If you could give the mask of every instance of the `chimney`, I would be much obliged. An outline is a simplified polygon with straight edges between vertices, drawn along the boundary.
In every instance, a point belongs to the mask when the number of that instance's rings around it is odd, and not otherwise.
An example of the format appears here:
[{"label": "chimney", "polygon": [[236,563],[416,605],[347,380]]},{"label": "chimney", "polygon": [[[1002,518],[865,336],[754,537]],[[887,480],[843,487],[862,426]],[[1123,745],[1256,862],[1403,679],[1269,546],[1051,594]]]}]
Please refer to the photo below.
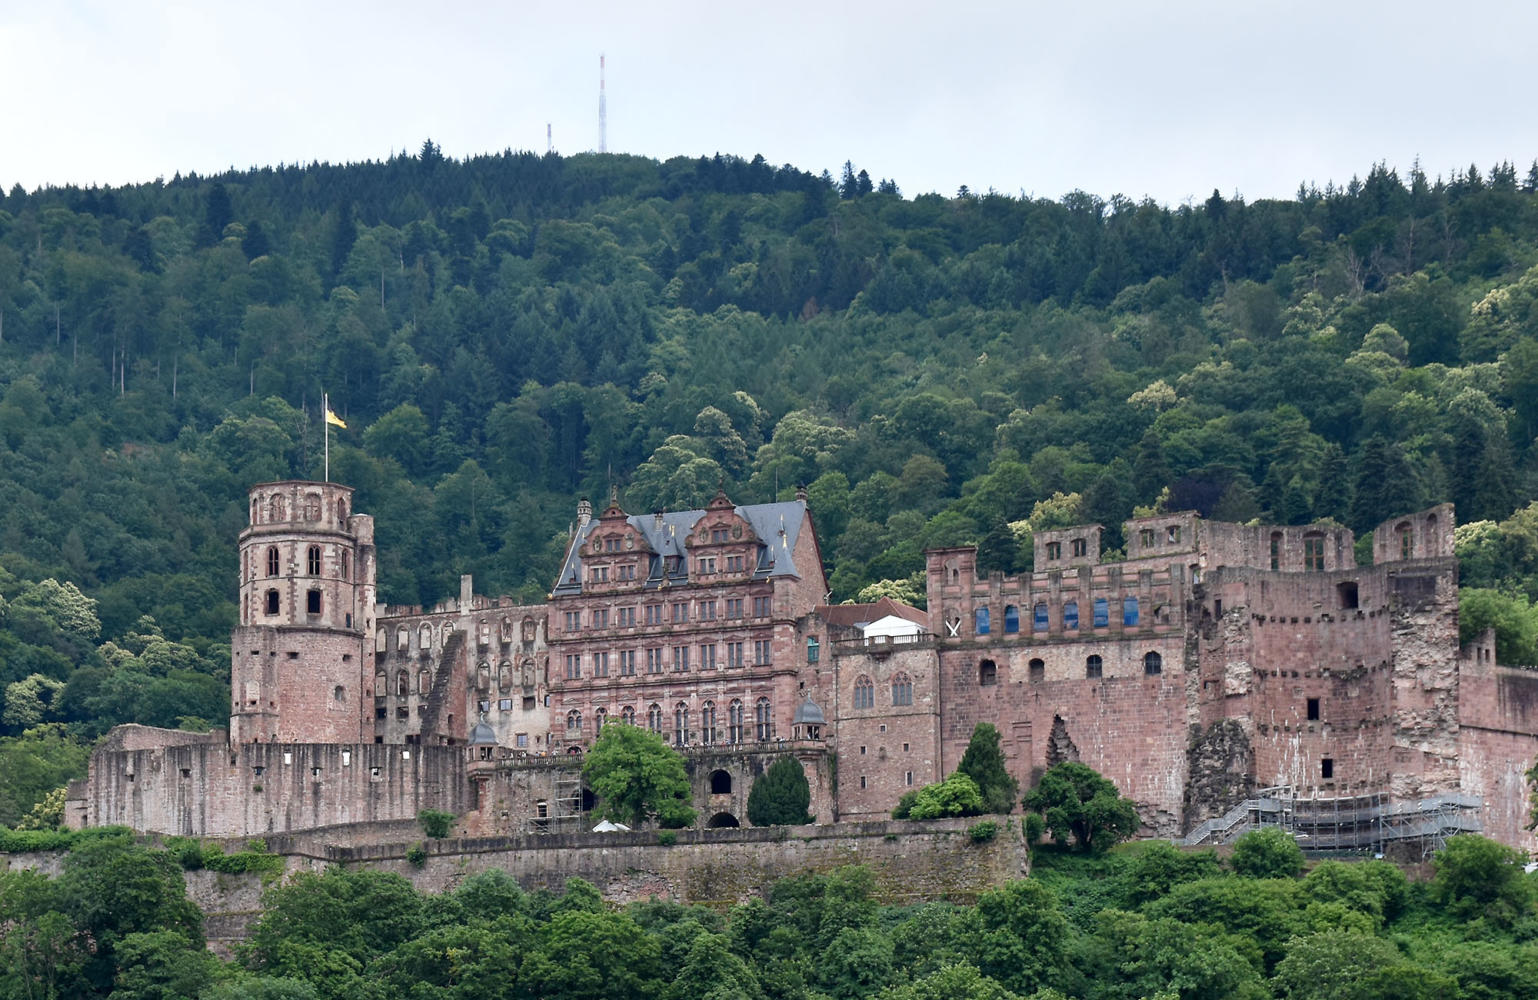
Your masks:
[{"label": "chimney", "polygon": [[592,518],[592,506],[590,501],[586,496],[579,499],[577,506],[577,529],[579,531],[586,527]]},{"label": "chimney", "polygon": [[664,526],[664,512],[660,511],[654,513],[654,530],[659,533],[661,532]]},{"label": "chimney", "polygon": [[798,484],[795,493],[795,499],[803,504],[807,503],[808,497],[806,486],[803,484]]}]

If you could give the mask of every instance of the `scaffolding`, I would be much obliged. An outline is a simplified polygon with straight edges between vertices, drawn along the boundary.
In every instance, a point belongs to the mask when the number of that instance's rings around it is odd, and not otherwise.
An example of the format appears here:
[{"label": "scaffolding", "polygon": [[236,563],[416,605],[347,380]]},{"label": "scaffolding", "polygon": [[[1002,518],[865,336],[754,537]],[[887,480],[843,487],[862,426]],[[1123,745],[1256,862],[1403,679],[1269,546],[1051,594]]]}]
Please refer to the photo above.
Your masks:
[{"label": "scaffolding", "polygon": [[1252,830],[1274,825],[1289,832],[1304,850],[1311,853],[1384,853],[1391,849],[1425,859],[1442,849],[1448,837],[1461,833],[1478,833],[1482,828],[1476,812],[1484,805],[1479,797],[1457,793],[1400,801],[1383,792],[1334,797],[1300,796],[1290,785],[1261,789],[1256,797],[1245,800],[1223,815],[1198,825],[1181,842],[1186,846],[1225,844]]},{"label": "scaffolding", "polygon": [[556,771],[552,778],[554,795],[552,800],[540,800],[536,805],[535,815],[528,820],[528,832],[536,834],[568,833],[581,831],[583,827],[583,796],[581,771],[564,768]]}]

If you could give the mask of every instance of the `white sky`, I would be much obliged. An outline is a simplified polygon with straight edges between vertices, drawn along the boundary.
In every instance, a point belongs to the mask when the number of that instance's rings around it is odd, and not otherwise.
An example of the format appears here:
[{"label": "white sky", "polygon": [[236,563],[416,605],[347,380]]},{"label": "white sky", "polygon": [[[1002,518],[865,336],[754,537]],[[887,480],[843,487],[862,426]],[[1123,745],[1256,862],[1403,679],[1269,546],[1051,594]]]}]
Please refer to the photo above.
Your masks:
[{"label": "white sky", "polygon": [[1429,175],[1511,159],[1522,176],[1538,151],[1538,102],[1533,96],[1538,4],[1409,0],[1108,0],[928,3],[761,0],[754,2],[454,2],[245,0],[0,0],[0,185],[118,184],[277,163],[379,159],[430,137],[452,158],[512,148],[544,151],[547,121],[560,153],[597,149],[598,53],[608,54],[608,149],[657,157],[730,153],[837,174],[846,158],[911,195],[960,187],[1057,198],[1074,189],[1175,203],[1211,194],[1289,197],[1302,181],[1343,183],[1381,159],[1405,174],[1416,157]]}]

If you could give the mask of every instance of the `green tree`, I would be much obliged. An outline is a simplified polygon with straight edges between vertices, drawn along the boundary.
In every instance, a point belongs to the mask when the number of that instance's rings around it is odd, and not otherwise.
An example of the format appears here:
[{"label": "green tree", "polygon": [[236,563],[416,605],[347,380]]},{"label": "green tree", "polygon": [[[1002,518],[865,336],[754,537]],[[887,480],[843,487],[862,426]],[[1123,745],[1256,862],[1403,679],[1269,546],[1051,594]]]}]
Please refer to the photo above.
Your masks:
[{"label": "green tree", "polygon": [[967,748],[957,767],[958,773],[966,774],[976,783],[982,797],[984,811],[991,813],[1008,813],[1012,811],[1019,791],[1018,783],[1007,771],[1000,744],[1000,736],[995,726],[990,723],[977,723]]},{"label": "green tree", "polygon": [[1522,871],[1526,857],[1522,852],[1475,834],[1461,834],[1448,839],[1444,848],[1433,857],[1434,876],[1431,882],[1431,895],[1455,917],[1467,920],[1482,918],[1498,926],[1509,927],[1519,919],[1530,916],[1534,907],[1534,886]]},{"label": "green tree", "polygon": [[970,776],[957,771],[940,783],[934,783],[904,794],[893,812],[893,818],[923,820],[947,817],[981,815],[985,809],[982,795],[975,781]]},{"label": "green tree", "polygon": [[1017,993],[1026,994],[1057,981],[1065,965],[1068,923],[1053,892],[1034,878],[1011,882],[982,894],[976,905],[981,928],[974,946],[978,967],[983,973]]},{"label": "green tree", "polygon": [[1250,831],[1240,836],[1236,842],[1230,863],[1236,873],[1249,878],[1293,878],[1301,871],[1303,864],[1302,852],[1294,837],[1276,826]]},{"label": "green tree", "polygon": [[664,827],[682,827],[694,823],[695,811],[690,805],[690,788],[682,756],[666,744],[660,734],[636,726],[613,725],[604,727],[583,763],[583,778],[598,798],[600,815],[638,827],[654,815]]},{"label": "green tree", "polygon": [[1043,814],[1047,828],[1059,843],[1074,842],[1082,851],[1104,850],[1120,840],[1135,836],[1141,824],[1133,803],[1121,797],[1113,783],[1082,763],[1068,761],[1053,766],[1044,773],[1038,785],[1026,794],[1024,801],[1025,809]]},{"label": "green tree", "polygon": [[810,803],[810,787],[802,767],[794,757],[783,756],[776,759],[753,784],[748,797],[747,808],[748,819],[754,826],[797,825],[814,822],[808,811]]}]

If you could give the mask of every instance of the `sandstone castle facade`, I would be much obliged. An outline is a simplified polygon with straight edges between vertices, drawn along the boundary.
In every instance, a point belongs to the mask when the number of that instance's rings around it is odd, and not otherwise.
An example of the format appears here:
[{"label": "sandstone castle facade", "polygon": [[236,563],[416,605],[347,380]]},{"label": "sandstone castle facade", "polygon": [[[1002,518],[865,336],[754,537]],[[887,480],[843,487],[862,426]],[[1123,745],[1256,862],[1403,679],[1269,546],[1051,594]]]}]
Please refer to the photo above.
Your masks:
[{"label": "sandstone castle facade", "polygon": [[720,493],[704,510],[631,515],[613,498],[597,515],[582,501],[559,577],[542,606],[477,596],[467,576],[457,597],[430,608],[379,604],[372,517],[352,510],[352,490],[340,484],[291,481],[254,486],[240,548],[239,623],[233,632],[230,730],[202,735],[121,726],[93,755],[89,777],[71,791],[72,825],[120,823],[162,833],[239,836],[338,827],[337,837],[434,808],[455,812],[466,834],[579,830],[592,803],[580,780],[580,757],[605,724],[648,726],[686,753],[703,826],[746,825],[746,791],[775,757],[795,755],[810,779],[817,821],[885,818],[904,790],[941,779],[956,767],[976,722],[993,722],[1022,788],[1052,762],[1080,759],[1113,780],[1157,835],[1221,839],[1244,823],[1326,802],[1382,830],[1451,803],[1461,825],[1528,848],[1526,770],[1538,752],[1538,671],[1496,664],[1489,635],[1460,648],[1451,505],[1388,521],[1374,530],[1372,566],[1356,566],[1352,532],[1338,526],[1267,527],[1216,523],[1186,512],[1127,521],[1127,558],[1103,562],[1099,525],[1038,533],[1032,574],[980,574],[971,547],[927,552],[927,612],[894,603],[830,606],[813,517],[804,499],[740,507]]}]

